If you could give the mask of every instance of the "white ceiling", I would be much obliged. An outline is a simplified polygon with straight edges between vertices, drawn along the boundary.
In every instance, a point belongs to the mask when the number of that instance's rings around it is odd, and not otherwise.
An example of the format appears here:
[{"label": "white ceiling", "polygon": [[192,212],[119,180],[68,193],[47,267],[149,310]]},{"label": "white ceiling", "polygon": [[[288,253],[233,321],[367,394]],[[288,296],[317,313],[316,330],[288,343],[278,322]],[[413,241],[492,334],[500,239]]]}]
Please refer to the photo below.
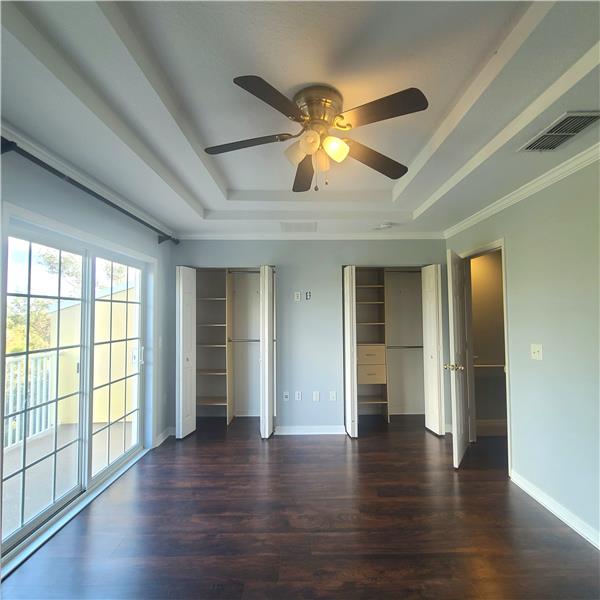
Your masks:
[{"label": "white ceiling", "polygon": [[[239,2],[141,2],[115,3],[67,2],[2,3],[2,133],[78,171],[86,182],[180,236],[284,237],[280,221],[317,221],[317,237],[435,236],[599,141],[597,124],[553,153],[517,153],[518,147],[567,110],[599,110],[599,3],[578,2],[536,3],[510,2]],[[334,166],[322,191],[296,194],[290,191],[295,171],[282,155],[286,144],[276,144],[208,157],[202,148],[231,140],[296,130],[285,117],[234,85],[231,79],[240,74],[259,74],[289,97],[307,83],[328,83],[341,91],[346,109],[414,85],[427,95],[430,105],[426,111],[356,129],[351,136],[409,166],[409,173],[396,183],[352,160]],[[375,233],[374,226],[387,220],[396,224],[390,231]]]}]

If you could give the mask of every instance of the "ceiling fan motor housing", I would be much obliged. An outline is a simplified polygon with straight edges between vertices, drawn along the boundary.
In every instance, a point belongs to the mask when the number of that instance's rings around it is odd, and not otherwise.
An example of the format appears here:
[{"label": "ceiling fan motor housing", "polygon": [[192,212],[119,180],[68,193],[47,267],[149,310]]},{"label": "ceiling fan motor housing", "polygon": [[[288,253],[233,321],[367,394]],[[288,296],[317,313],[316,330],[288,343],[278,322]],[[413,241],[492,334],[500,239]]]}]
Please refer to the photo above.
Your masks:
[{"label": "ceiling fan motor housing", "polygon": [[329,86],[323,85],[315,85],[301,89],[294,97],[294,101],[307,118],[307,124],[309,128],[315,130],[322,135],[326,135],[333,124],[335,117],[342,112],[343,100],[342,95],[335,89]]}]

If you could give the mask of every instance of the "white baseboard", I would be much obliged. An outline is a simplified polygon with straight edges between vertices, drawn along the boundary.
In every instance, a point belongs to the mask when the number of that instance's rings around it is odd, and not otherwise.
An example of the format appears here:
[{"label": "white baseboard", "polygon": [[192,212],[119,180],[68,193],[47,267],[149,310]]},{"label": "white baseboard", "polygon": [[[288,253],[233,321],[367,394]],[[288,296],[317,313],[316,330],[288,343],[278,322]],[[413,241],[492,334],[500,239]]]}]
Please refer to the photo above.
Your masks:
[{"label": "white baseboard", "polygon": [[277,435],[330,435],[334,434],[343,435],[347,435],[344,426],[276,426],[274,434]]},{"label": "white baseboard", "polygon": [[477,436],[507,436],[507,423],[506,419],[478,419],[476,422],[476,426]]},{"label": "white baseboard", "polygon": [[446,423],[445,426],[445,433],[449,433],[452,434],[452,424],[450,423]]},{"label": "white baseboard", "polygon": [[175,428],[173,427],[169,427],[165,429],[155,438],[155,439],[153,447],[155,448],[161,445],[168,437],[176,435],[175,434]]},{"label": "white baseboard", "polygon": [[544,492],[525,478],[520,475],[513,470],[510,475],[510,479],[514,483],[539,503],[594,546],[600,549],[600,532],[584,521]]}]

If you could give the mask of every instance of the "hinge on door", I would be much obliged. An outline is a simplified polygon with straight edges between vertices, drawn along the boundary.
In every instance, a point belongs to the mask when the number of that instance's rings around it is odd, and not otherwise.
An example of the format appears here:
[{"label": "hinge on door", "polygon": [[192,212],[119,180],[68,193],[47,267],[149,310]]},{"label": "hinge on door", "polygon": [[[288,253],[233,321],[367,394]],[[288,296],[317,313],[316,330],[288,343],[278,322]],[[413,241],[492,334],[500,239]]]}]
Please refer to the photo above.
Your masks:
[{"label": "hinge on door", "polygon": [[143,364],[144,366],[144,353],[145,347],[141,345],[140,350],[138,365],[141,367]]}]

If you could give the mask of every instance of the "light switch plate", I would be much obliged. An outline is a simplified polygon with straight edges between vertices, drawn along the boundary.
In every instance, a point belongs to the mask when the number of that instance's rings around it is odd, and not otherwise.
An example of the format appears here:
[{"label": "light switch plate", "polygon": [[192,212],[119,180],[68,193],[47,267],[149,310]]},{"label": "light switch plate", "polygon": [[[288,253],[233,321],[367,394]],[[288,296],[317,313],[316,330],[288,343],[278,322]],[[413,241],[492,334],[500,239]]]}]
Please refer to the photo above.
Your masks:
[{"label": "light switch plate", "polygon": [[301,292],[294,292],[294,301],[296,302],[300,302],[301,300]]},{"label": "light switch plate", "polygon": [[336,392],[334,391],[330,391],[329,394],[329,400],[333,402],[337,401],[336,400]]},{"label": "light switch plate", "polygon": [[302,399],[302,392],[300,391],[296,391],[295,394],[295,400],[297,401],[301,401]]},{"label": "light switch plate", "polygon": [[310,290],[305,292],[305,298],[306,300],[310,300],[312,295]]},{"label": "light switch plate", "polygon": [[534,344],[532,343],[530,347],[530,356],[532,360],[536,360],[541,361],[543,360],[543,351],[542,344]]},{"label": "light switch plate", "polygon": [[313,391],[312,398],[313,398],[313,402],[319,402],[320,400],[320,392],[318,391]]},{"label": "light switch plate", "polygon": [[289,401],[290,395],[289,396],[289,391],[284,391],[283,394],[283,401]]}]

